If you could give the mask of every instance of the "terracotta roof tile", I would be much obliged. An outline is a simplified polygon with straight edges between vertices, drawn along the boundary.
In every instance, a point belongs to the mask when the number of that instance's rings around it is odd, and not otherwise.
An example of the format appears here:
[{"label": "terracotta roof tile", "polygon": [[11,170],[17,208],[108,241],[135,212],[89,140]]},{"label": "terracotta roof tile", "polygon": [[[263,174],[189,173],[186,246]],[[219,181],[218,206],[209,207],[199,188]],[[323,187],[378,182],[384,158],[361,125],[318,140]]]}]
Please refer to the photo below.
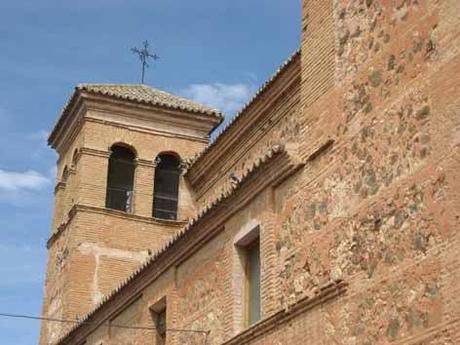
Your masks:
[{"label": "terracotta roof tile", "polygon": [[222,116],[220,111],[214,108],[203,105],[198,103],[151,87],[143,84],[79,84],[76,89],[82,91],[114,97],[115,98],[129,100],[154,105],[169,107],[183,110],[212,115]]},{"label": "terracotta roof tile", "polygon": [[214,108],[200,104],[191,100],[162,91],[143,84],[79,84],[75,89],[72,95],[64,107],[59,118],[55,124],[48,140],[50,144],[53,138],[68,116],[70,109],[77,99],[80,92],[86,92],[91,94],[107,96],[112,98],[134,102],[141,104],[161,107],[212,116],[220,122],[223,120],[223,114],[218,110]]}]

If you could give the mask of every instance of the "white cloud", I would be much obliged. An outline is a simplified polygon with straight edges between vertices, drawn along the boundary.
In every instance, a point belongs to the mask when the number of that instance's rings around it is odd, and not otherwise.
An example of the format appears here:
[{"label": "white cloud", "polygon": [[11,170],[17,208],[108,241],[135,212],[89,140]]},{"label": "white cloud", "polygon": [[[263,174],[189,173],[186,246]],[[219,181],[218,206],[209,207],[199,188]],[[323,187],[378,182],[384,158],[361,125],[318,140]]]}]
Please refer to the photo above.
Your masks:
[{"label": "white cloud", "polygon": [[232,115],[239,111],[243,106],[255,92],[255,88],[253,85],[243,84],[231,84],[216,83],[212,84],[193,84],[184,89],[180,93],[186,97],[200,103],[217,108],[228,115]]},{"label": "white cloud", "polygon": [[5,171],[0,169],[0,190],[8,191],[29,190],[39,190],[43,188],[49,184],[50,180],[45,176],[35,171],[30,170],[25,172],[13,172]]}]

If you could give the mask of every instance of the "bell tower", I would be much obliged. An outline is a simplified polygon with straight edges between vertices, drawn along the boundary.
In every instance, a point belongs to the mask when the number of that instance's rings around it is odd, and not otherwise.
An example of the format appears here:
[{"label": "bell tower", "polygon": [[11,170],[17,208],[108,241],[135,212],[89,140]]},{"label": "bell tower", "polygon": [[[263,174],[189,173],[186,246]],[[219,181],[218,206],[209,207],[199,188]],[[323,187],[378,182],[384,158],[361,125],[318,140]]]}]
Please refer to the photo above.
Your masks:
[{"label": "bell tower", "polygon": [[[76,87],[74,92],[49,136],[49,145],[58,152],[58,172],[55,190],[55,203],[51,234],[47,244],[49,253],[43,309],[43,317],[73,320],[86,314],[93,308],[143,261],[184,225],[185,221],[195,213],[195,204],[193,194],[183,177],[184,161],[193,157],[206,147],[209,134],[222,120],[222,115],[216,110],[144,85],[83,84]],[[69,325],[44,321],[42,325],[40,345],[52,344],[68,330]]]}]

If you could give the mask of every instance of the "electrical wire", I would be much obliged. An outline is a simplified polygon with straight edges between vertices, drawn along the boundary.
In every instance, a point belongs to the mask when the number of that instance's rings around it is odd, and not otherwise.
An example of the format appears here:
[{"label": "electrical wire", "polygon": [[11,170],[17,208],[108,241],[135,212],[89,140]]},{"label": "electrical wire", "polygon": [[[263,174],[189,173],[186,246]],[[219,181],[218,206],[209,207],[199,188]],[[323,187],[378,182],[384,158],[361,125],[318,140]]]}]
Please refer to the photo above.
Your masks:
[{"label": "electrical wire", "polygon": [[[33,316],[29,315],[20,314],[4,313],[0,313],[0,317],[11,318],[17,318],[35,320],[39,320],[51,322],[67,323],[87,325],[94,325],[97,323],[92,322],[75,320],[44,317]],[[128,329],[141,330],[149,330],[154,331],[158,330],[154,327],[146,326],[131,326],[114,324],[110,323],[107,327],[114,328]],[[165,330],[170,332],[199,333],[207,335],[205,336],[209,335],[210,331],[198,330],[184,329],[172,328],[168,328]]]}]

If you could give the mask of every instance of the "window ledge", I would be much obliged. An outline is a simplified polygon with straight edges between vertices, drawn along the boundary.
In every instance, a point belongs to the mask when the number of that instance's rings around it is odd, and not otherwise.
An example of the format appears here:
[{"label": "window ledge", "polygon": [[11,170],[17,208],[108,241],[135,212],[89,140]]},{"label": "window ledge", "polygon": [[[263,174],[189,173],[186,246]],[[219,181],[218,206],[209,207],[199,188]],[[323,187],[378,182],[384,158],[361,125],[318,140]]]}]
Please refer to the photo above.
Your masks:
[{"label": "window ledge", "polygon": [[265,335],[274,328],[277,328],[291,320],[295,317],[300,315],[339,296],[340,296],[346,292],[348,284],[342,280],[338,282],[332,282],[320,288],[318,294],[312,298],[307,297],[290,306],[288,309],[284,309],[277,312],[271,316],[260,321],[251,326],[232,338],[223,343],[222,345],[238,345],[250,343],[256,339]]},{"label": "window ledge", "polygon": [[50,237],[47,242],[47,248],[49,249],[52,244],[59,238],[61,234],[65,231],[72,220],[78,212],[87,212],[101,214],[116,217],[122,218],[127,220],[131,220],[140,221],[151,224],[155,224],[179,228],[185,226],[188,221],[167,220],[156,218],[137,215],[118,210],[106,208],[76,204],[72,208],[68,213],[67,221],[63,223],[58,227],[57,231],[53,233]]},{"label": "window ledge", "polygon": [[174,225],[184,225],[188,223],[188,221],[174,220],[165,219],[154,217],[151,218],[151,219],[156,222],[165,224]]},{"label": "window ledge", "polygon": [[127,219],[132,219],[137,221],[141,221],[149,223],[154,223],[165,224],[173,226],[182,226],[188,223],[186,221],[168,220],[157,218],[145,216],[138,215],[124,211],[113,209],[82,205],[75,205],[78,211],[84,211],[103,214],[111,215]]}]

